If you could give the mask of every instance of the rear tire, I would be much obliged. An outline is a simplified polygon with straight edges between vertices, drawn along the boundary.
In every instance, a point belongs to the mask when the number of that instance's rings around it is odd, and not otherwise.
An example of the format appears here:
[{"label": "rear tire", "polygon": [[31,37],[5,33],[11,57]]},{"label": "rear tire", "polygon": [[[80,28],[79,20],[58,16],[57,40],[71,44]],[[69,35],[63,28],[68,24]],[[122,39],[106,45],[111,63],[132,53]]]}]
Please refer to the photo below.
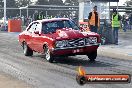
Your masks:
[{"label": "rear tire", "polygon": [[25,56],[32,56],[33,54],[33,50],[29,47],[28,46],[24,41],[23,46],[23,51]]},{"label": "rear tire", "polygon": [[95,60],[97,56],[97,50],[93,52],[92,52],[87,55],[90,60],[91,61],[95,61]]},{"label": "rear tire", "polygon": [[44,57],[48,62],[53,63],[54,59],[52,54],[51,54],[49,49],[47,45],[45,45],[44,48]]}]

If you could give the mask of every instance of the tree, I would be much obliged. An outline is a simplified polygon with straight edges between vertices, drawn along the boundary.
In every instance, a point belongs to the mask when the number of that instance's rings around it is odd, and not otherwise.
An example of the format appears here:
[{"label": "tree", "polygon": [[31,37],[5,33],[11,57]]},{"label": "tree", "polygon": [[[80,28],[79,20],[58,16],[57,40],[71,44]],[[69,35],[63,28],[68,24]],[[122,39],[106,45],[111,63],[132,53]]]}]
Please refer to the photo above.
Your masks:
[{"label": "tree", "polygon": [[49,0],[37,0],[36,4],[39,5],[48,5],[49,4]]},{"label": "tree", "polygon": [[[64,4],[67,6],[79,6],[79,4],[78,0],[65,0]],[[78,17],[78,11],[68,11],[64,13],[68,16],[68,17],[73,18],[72,16]]]},{"label": "tree", "polygon": [[11,8],[16,7],[16,1],[14,0],[6,0],[6,6],[9,7],[13,7]]},{"label": "tree", "polygon": [[[7,12],[6,16],[7,14],[7,18],[13,17],[16,16],[17,12],[18,14],[18,10],[11,9],[7,9],[6,13]],[[16,8],[17,6],[16,5],[16,1],[14,0],[6,0],[6,7],[9,8]]]},{"label": "tree", "polygon": [[[6,0],[6,7],[9,8],[15,8],[16,6],[16,1],[14,0]],[[6,16],[7,14],[7,17],[10,17],[15,16],[16,12],[17,14],[17,10],[11,10],[7,9],[6,13],[7,12]],[[0,0],[0,8],[3,8],[4,6],[4,0]],[[0,17],[1,19],[4,15],[4,10],[0,10],[1,15],[0,13]]]},{"label": "tree", "polygon": [[65,5],[69,5],[78,6],[79,4],[78,0],[67,0],[63,3],[65,3]]},{"label": "tree", "polygon": [[[28,5],[31,5],[32,3],[32,1],[30,0],[16,0],[16,4],[18,8],[20,7],[24,7]],[[26,17],[26,13],[27,13],[25,9],[23,10],[22,11],[22,15]],[[32,15],[33,14],[31,10],[29,10],[29,15]]]},{"label": "tree", "polygon": [[61,0],[38,0],[36,4],[41,5],[63,5],[63,1]]},{"label": "tree", "polygon": [[3,7],[4,5],[4,4],[3,0],[0,0],[0,6]]},{"label": "tree", "polygon": [[[64,5],[64,4],[62,0],[39,0],[35,3],[38,5]],[[48,10],[46,14],[46,11],[44,10],[40,10],[44,12],[42,13],[46,15],[48,12],[49,17],[50,16],[56,16],[58,13],[58,11],[52,11],[54,10],[50,11]],[[39,12],[40,12],[40,11],[39,10]]]},{"label": "tree", "polygon": [[[16,7],[16,1],[14,0],[6,0],[6,6],[9,7]],[[0,0],[0,6],[3,7],[4,7],[4,0]]]},{"label": "tree", "polygon": [[[4,8],[3,7],[4,3],[3,4],[3,0],[0,0],[0,8]],[[2,18],[4,13],[3,14],[3,10],[1,9],[0,11],[1,15],[0,13],[0,18]]]},{"label": "tree", "polygon": [[[50,5],[64,5],[64,4],[62,0],[49,0]],[[60,15],[61,15],[62,11],[49,11],[49,15],[55,16]]]},{"label": "tree", "polygon": [[52,5],[64,5],[62,0],[49,0],[49,3]]},{"label": "tree", "polygon": [[[132,0],[129,0],[125,2],[127,8],[128,7],[132,7]],[[125,9],[131,11],[131,8],[130,8]],[[129,14],[131,12],[125,12]]]},{"label": "tree", "polygon": [[17,7],[22,7],[32,4],[31,0],[18,0],[16,1]]},{"label": "tree", "polygon": [[132,6],[132,0],[127,1],[125,2],[127,6]]}]

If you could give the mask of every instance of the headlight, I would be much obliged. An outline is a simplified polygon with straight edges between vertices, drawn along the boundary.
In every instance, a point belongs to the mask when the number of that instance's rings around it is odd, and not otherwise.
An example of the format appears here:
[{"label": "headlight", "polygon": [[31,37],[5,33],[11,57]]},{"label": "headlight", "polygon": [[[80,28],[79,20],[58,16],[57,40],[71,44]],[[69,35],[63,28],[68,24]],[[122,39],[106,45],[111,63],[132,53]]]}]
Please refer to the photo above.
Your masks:
[{"label": "headlight", "polygon": [[97,37],[89,37],[90,43],[97,43]]},{"label": "headlight", "polygon": [[88,37],[90,38],[86,38],[86,44],[96,44],[97,42],[97,37]]},{"label": "headlight", "polygon": [[67,40],[62,40],[64,41],[56,41],[56,48],[62,48],[67,46]]}]

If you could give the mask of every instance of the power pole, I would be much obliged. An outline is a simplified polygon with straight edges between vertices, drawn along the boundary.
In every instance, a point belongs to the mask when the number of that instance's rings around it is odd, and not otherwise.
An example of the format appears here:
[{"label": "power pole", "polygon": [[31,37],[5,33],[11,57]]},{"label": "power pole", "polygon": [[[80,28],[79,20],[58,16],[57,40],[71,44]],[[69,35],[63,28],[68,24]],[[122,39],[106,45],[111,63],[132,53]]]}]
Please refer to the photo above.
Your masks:
[{"label": "power pole", "polygon": [[6,31],[6,0],[4,0],[4,27]]}]

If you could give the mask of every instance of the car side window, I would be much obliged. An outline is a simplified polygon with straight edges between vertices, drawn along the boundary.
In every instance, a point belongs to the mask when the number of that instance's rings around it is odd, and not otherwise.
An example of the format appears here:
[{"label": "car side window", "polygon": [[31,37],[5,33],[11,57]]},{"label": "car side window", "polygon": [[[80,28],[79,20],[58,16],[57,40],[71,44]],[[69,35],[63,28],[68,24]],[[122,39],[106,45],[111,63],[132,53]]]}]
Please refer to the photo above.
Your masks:
[{"label": "car side window", "polygon": [[49,33],[49,30],[48,32],[49,28],[46,23],[43,23],[42,28],[42,33],[47,34]]},{"label": "car side window", "polygon": [[69,25],[68,21],[63,21],[65,29],[66,28],[71,28],[71,26]]},{"label": "car side window", "polygon": [[37,22],[35,31],[39,31],[39,34],[41,32],[42,28],[42,24],[38,23]]},{"label": "car side window", "polygon": [[46,22],[42,24],[42,33],[46,34],[55,32],[57,27],[57,26],[56,22]]},{"label": "car side window", "polygon": [[37,31],[41,32],[41,27],[42,27],[40,23],[39,22],[35,22],[30,25],[29,26],[28,30],[26,30],[30,32],[31,33],[35,33],[33,32]]},{"label": "car side window", "polygon": [[36,24],[32,24],[32,25],[28,31],[32,33],[34,32],[36,28]]}]

